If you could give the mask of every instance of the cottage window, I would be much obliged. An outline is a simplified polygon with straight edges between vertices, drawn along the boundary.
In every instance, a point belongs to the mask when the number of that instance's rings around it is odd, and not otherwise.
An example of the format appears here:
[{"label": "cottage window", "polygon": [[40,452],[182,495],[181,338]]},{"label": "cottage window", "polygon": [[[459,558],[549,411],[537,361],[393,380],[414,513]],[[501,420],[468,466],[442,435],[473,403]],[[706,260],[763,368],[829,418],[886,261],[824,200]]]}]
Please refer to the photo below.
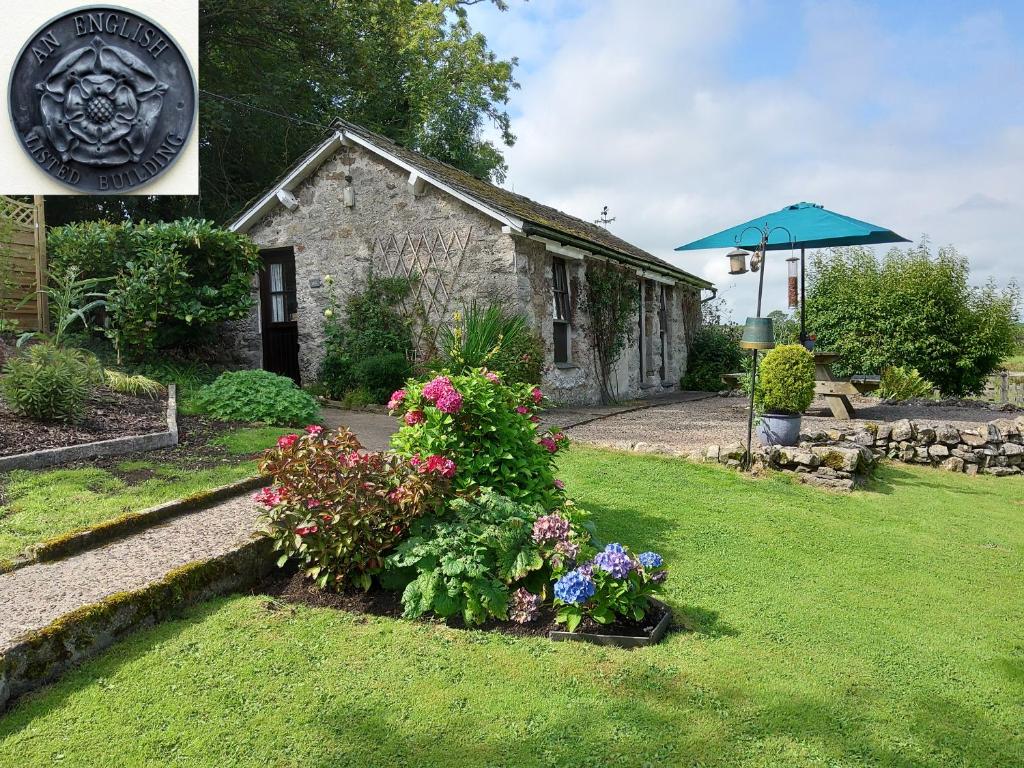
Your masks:
[{"label": "cottage window", "polygon": [[660,286],[658,317],[660,338],[661,358],[659,373],[662,382],[666,382],[668,366],[669,346],[670,341],[668,319],[668,288],[664,285]]},{"label": "cottage window", "polygon": [[554,363],[559,364],[566,364],[570,362],[571,336],[570,294],[565,260],[554,258],[552,262],[553,339],[554,351]]}]

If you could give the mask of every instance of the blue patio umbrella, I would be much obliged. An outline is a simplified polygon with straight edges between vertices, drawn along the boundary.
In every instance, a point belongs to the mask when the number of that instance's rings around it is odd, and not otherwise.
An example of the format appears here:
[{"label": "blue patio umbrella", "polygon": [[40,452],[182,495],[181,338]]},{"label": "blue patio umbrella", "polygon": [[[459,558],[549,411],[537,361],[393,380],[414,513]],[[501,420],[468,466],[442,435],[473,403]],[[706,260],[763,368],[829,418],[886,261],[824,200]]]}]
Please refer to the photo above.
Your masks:
[{"label": "blue patio umbrella", "polygon": [[[806,343],[804,302],[805,296],[805,249],[879,244],[910,241],[888,229],[827,210],[819,204],[800,202],[676,248],[680,251],[721,248],[737,248],[763,251],[757,301],[757,317],[760,317],[764,270],[764,251],[800,248],[801,253],[800,298],[800,341]],[[753,422],[754,386],[752,386],[748,420],[746,462],[749,466],[751,459],[750,445]],[[757,349],[753,350],[752,379],[756,383],[757,369]]]},{"label": "blue patio umbrella", "polygon": [[[869,245],[910,241],[889,229],[831,211],[816,203],[800,202],[676,248],[680,251],[721,248],[740,248],[746,250],[782,250],[799,248],[801,252],[801,342],[805,341],[804,308],[805,249],[826,248],[859,245]],[[760,285],[759,287],[757,314],[760,315]]]}]

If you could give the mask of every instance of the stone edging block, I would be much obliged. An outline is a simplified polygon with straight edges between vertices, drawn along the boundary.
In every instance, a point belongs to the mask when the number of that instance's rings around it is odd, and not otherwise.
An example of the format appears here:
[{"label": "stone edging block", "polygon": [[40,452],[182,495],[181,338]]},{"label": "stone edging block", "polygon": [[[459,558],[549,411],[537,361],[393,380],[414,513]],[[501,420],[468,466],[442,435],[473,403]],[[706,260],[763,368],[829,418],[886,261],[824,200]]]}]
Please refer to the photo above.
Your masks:
[{"label": "stone edging block", "polygon": [[165,619],[181,608],[217,595],[250,587],[264,577],[273,567],[272,540],[259,536],[216,558],[191,563],[172,571],[142,589],[114,594],[103,600],[68,613],[41,630],[29,633],[0,655],[0,713],[18,696],[54,680],[81,661],[96,655],[126,635]]},{"label": "stone edging block", "polygon": [[164,431],[105,440],[0,457],[0,473],[16,469],[37,469],[87,459],[153,450],[175,446],[178,442],[176,391],[176,384],[169,384],[166,418],[168,428]]},{"label": "stone edging block", "polygon": [[95,547],[165,521],[178,515],[197,511],[241,493],[259,488],[268,483],[268,478],[258,475],[142,510],[128,513],[90,527],[76,530],[31,546],[24,553],[9,561],[0,561],[0,574],[38,563],[55,561]]}]

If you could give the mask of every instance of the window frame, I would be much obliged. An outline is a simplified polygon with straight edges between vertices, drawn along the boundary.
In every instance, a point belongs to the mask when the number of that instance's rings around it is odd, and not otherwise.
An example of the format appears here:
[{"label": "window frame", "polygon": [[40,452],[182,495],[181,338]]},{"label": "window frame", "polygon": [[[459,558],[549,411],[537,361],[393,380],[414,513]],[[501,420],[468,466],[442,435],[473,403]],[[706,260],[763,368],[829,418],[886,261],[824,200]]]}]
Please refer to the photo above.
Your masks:
[{"label": "window frame", "polygon": [[[556,257],[552,257],[552,273],[551,286],[552,308],[552,341],[553,347],[552,358],[555,365],[572,366],[572,333],[571,292],[568,275],[568,266],[566,260]],[[564,359],[559,359],[559,339],[560,335],[564,344]]]}]

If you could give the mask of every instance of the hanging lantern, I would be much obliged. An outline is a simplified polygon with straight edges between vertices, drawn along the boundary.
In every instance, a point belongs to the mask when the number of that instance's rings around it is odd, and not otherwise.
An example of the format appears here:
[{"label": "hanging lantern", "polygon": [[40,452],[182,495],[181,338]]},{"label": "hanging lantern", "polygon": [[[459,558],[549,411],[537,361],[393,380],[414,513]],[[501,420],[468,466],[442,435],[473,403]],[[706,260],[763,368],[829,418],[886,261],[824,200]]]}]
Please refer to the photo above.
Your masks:
[{"label": "hanging lantern", "polygon": [[788,270],[788,305],[789,309],[795,309],[799,306],[798,293],[798,267],[799,259],[794,256],[786,259]]},{"label": "hanging lantern", "polygon": [[727,256],[730,265],[729,270],[729,275],[737,275],[747,273],[746,260],[748,252],[742,249],[736,248],[728,253]]}]

